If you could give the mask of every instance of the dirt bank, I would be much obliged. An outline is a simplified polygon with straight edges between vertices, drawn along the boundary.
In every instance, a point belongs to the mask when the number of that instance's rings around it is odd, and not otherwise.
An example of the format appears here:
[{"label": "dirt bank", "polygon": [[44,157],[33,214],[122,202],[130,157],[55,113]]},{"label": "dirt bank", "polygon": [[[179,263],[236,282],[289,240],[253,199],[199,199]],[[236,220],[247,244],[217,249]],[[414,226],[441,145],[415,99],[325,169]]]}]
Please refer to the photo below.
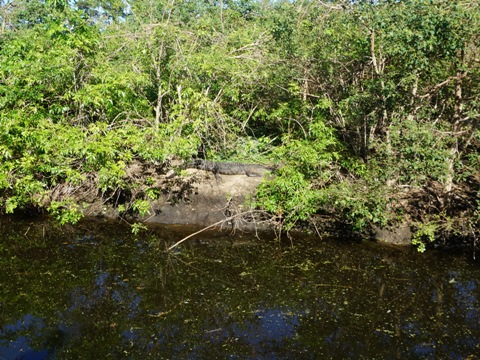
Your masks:
[{"label": "dirt bank", "polygon": [[[75,203],[79,204],[85,216],[92,217],[123,218],[132,221],[139,220],[145,223],[168,224],[179,224],[205,226],[226,220],[221,226],[244,230],[259,229],[267,229],[268,225],[260,220],[257,213],[249,212],[248,199],[254,195],[256,187],[263,181],[264,176],[228,175],[216,175],[211,172],[197,169],[178,169],[174,171],[171,166],[167,169],[139,163],[133,163],[127,167],[125,175],[122,180],[124,185],[111,192],[99,192],[99,184],[98,175],[93,174],[87,175],[87,180],[77,187],[61,185],[52,190],[44,205],[46,207],[53,201],[63,201],[68,198],[73,198]],[[139,200],[148,202],[148,208],[142,216],[137,215],[139,211],[135,211],[135,203]],[[150,200],[147,191],[155,191],[156,200]],[[246,215],[235,217],[229,221],[227,219],[241,213]]]},{"label": "dirt bank", "polygon": [[[102,193],[98,174],[92,173],[85,175],[85,181],[76,187],[60,183],[44,199],[43,208],[47,208],[51,202],[70,200],[65,206],[79,206],[85,216],[92,217],[122,218],[132,223],[139,220],[145,223],[192,225],[205,227],[220,222],[219,227],[244,230],[273,229],[275,223],[262,220],[270,218],[265,214],[259,214],[259,210],[250,210],[249,198],[253,197],[258,186],[268,175],[255,177],[243,175],[220,175],[200,169],[185,169],[179,164],[158,165],[133,162],[127,166],[120,186],[114,190]],[[461,228],[462,216],[454,216],[473,207],[460,194],[466,191],[453,191],[447,198],[443,197],[441,185],[433,183],[421,188],[406,187],[392,189],[389,196],[392,212],[403,214],[398,222],[389,224],[388,228],[373,228],[371,233],[360,234],[363,238],[370,237],[378,241],[399,245],[410,245],[419,224],[428,224],[429,219],[436,219],[435,215],[445,208],[446,204],[460,210],[449,215],[452,220],[448,223],[437,220],[433,225],[447,238],[453,230]],[[329,234],[347,226],[339,214],[332,213],[317,214],[310,220],[314,229],[306,229],[320,234]],[[467,242],[471,242],[469,237],[465,237]]]},{"label": "dirt bank", "polygon": [[[146,222],[166,224],[191,224],[207,226],[249,210],[247,202],[248,198],[254,195],[256,188],[264,177],[250,177],[243,175],[215,175],[207,171],[188,169],[185,180],[190,183],[191,188],[188,194],[179,201],[175,196],[175,190],[163,195],[157,200],[151,203],[154,215],[143,218]],[[250,228],[255,225],[239,217],[227,222],[224,226],[235,226],[243,229]]]}]

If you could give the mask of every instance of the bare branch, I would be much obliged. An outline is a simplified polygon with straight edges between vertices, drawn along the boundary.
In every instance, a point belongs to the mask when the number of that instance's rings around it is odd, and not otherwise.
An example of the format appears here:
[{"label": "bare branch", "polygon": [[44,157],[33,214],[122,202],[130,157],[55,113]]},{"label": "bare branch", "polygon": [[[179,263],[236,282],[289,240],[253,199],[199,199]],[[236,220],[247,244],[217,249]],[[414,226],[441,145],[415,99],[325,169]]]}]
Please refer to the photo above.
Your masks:
[{"label": "bare branch", "polygon": [[202,229],[185,237],[173,245],[168,248],[167,251],[169,251],[175,248],[187,240],[207,230],[211,229],[224,223],[247,214],[256,213],[264,213],[264,211],[262,210],[250,210],[248,211],[242,212],[221,220]]}]

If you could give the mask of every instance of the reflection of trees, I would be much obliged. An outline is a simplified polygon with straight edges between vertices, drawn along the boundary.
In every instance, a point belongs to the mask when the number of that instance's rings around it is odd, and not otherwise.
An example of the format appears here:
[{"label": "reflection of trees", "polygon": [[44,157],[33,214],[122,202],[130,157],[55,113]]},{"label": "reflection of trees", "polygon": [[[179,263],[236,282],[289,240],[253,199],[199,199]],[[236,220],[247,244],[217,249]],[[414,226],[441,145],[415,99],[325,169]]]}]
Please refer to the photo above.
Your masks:
[{"label": "reflection of trees", "polygon": [[8,273],[0,272],[2,310],[0,316],[1,324],[13,324],[29,314],[42,322],[42,327],[29,327],[8,333],[11,339],[26,336],[30,347],[40,350],[47,348],[59,358],[142,358],[146,356],[169,358],[214,357],[223,358],[232,355],[255,358],[274,354],[278,357],[333,357],[420,358],[424,355],[440,357],[452,354],[464,357],[475,352],[480,339],[477,280],[479,269],[464,269],[455,259],[359,245],[311,244],[292,248],[252,241],[239,246],[223,243],[189,244],[173,254],[163,253],[162,239],[154,236],[142,239],[132,237],[128,230],[104,225],[106,231],[90,236],[93,230],[87,227],[46,238],[24,237],[25,228],[8,235],[0,250],[2,266]]},{"label": "reflection of trees", "polygon": [[[329,254],[329,258],[334,260],[326,266],[318,267],[322,281],[330,276],[331,288],[322,287],[316,296],[320,300],[314,303],[311,311],[316,316],[304,319],[299,327],[300,340],[316,355],[334,354],[341,357],[375,356],[379,358],[414,358],[429,354],[440,358],[450,350],[462,348],[459,344],[472,329],[476,331],[478,343],[478,324],[466,330],[465,319],[444,315],[453,308],[461,312],[467,311],[468,307],[458,306],[458,302],[449,297],[457,292],[449,285],[448,267],[434,261],[415,263],[416,254],[401,254],[389,259],[377,259],[370,254],[357,253],[355,258],[351,252],[352,259],[360,258],[357,265],[355,260],[346,261],[350,265],[345,267],[345,262],[337,262],[334,254]],[[475,347],[470,343],[470,347],[465,347],[457,354],[468,354],[468,350]],[[460,333],[454,328],[459,325],[464,327]],[[478,294],[473,302],[478,305]]]}]

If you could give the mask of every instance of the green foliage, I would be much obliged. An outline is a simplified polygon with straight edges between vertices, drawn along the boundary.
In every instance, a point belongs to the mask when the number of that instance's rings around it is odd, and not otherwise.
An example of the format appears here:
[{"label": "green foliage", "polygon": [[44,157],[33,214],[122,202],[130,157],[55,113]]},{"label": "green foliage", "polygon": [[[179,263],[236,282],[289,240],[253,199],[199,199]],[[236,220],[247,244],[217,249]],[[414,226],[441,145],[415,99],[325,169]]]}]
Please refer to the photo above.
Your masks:
[{"label": "green foliage", "polygon": [[275,173],[275,177],[262,183],[256,192],[257,204],[266,210],[275,214],[283,220],[287,231],[299,222],[308,220],[311,216],[319,210],[322,192],[318,189],[325,187],[334,176],[334,172],[338,169],[334,163],[341,157],[337,151],[340,147],[333,130],[325,125],[320,119],[309,123],[303,139],[297,139],[292,135],[283,137],[283,145],[276,148],[273,152],[274,157],[283,163],[280,169]]},{"label": "green foliage", "polygon": [[143,224],[139,223],[135,223],[131,225],[131,228],[132,234],[137,235],[143,231],[147,230],[147,227]]},{"label": "green foliage", "polygon": [[234,161],[250,163],[269,163],[272,156],[272,153],[275,148],[272,144],[272,140],[267,137],[263,137],[256,138],[248,136],[238,137],[231,142],[227,148],[221,149],[216,153],[212,153],[210,157],[214,158],[215,157],[220,160],[226,160],[226,159]]},{"label": "green foliage", "polygon": [[51,215],[63,225],[67,223],[74,224],[78,222],[83,216],[81,209],[78,204],[75,203],[74,199],[67,199],[69,200],[57,201],[52,201],[49,206],[48,210]]},{"label": "green foliage", "polygon": [[123,179],[125,175],[125,163],[122,161],[118,161],[120,162],[114,163],[108,162],[106,166],[101,168],[99,172],[99,184],[102,191],[106,191],[108,189],[114,189],[120,187],[124,184]]},{"label": "green foliage", "polygon": [[424,252],[426,249],[426,243],[430,243],[434,241],[439,227],[438,223],[431,221],[432,222],[422,223],[418,224],[418,228],[413,237],[412,241],[412,245],[416,246],[419,252]]},{"label": "green foliage", "polygon": [[327,181],[331,175],[332,164],[339,159],[340,155],[337,151],[340,147],[333,130],[325,125],[323,121],[318,120],[309,124],[308,131],[303,139],[296,139],[291,136],[285,135],[283,139],[284,145],[279,147],[274,151],[274,155],[279,159],[293,166],[304,175],[307,179],[316,178],[319,180]]},{"label": "green foliage", "polygon": [[[448,172],[452,139],[450,135],[444,135],[441,129],[430,123],[423,123],[409,119],[399,121],[393,121],[390,127],[390,140],[389,144],[382,142],[375,146],[378,152],[376,160],[383,164],[388,164],[386,171],[388,178],[398,179],[398,183],[418,185],[424,183],[429,179],[433,179],[445,183]],[[379,171],[385,171],[380,168]]]},{"label": "green foliage", "polygon": [[131,164],[161,165],[176,157],[187,160],[199,153],[211,159],[278,164],[279,170],[258,189],[256,205],[279,217],[287,229],[321,211],[337,215],[355,229],[364,229],[374,224],[382,226],[396,216],[395,200],[402,189],[425,189],[432,180],[443,185],[443,193],[436,194],[437,199],[447,199],[452,190],[463,189],[466,201],[454,205],[448,200],[435,210],[474,218],[479,157],[480,68],[478,64],[478,39],[480,17],[474,3],[436,0],[402,1],[345,1],[325,6],[312,2],[265,2],[245,1],[203,2],[136,1],[126,6],[123,1],[82,0],[74,6],[65,1],[20,0],[2,13],[3,26],[0,40],[0,208],[7,213],[26,208],[47,209],[62,222],[75,221],[81,212],[69,190],[93,184],[124,213],[148,214],[148,202],[160,196],[154,179],[138,179],[127,172]]},{"label": "green foliage", "polygon": [[302,173],[290,166],[285,166],[280,169],[275,178],[263,182],[257,189],[255,204],[276,215],[284,223],[284,227],[288,232],[298,221],[307,221],[318,208],[318,191],[312,188],[312,184],[307,181]]},{"label": "green foliage", "polygon": [[342,181],[337,184],[333,184],[329,187],[322,190],[321,195],[321,204],[323,208],[349,224],[354,231],[363,231],[374,225],[382,227],[386,225],[393,215],[388,212],[389,197],[385,187],[374,181],[361,180],[353,183],[349,181]]},{"label": "green foliage", "polygon": [[140,216],[144,216],[149,214],[150,212],[150,205],[149,201],[145,200],[135,200],[133,204],[132,205],[133,210],[137,212]]}]

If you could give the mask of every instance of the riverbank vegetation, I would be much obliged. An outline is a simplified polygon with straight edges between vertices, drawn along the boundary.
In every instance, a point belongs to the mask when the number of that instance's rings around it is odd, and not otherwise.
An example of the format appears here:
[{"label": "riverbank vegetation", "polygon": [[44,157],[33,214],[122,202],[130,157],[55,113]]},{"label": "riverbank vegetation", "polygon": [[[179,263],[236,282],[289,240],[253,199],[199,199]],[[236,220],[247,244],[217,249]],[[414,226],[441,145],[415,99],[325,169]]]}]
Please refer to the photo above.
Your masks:
[{"label": "riverbank vegetation", "polygon": [[46,210],[63,222],[78,220],[83,214],[78,192],[95,189],[93,195],[110,201],[122,211],[149,212],[148,202],[162,193],[150,171],[149,176],[136,176],[129,171],[133,165],[160,171],[171,168],[172,161],[194,157],[281,165],[272,179],[263,182],[252,205],[267,211],[287,229],[323,216],[336,219],[353,231],[367,232],[373,228],[409,224],[415,232],[414,240],[423,250],[425,241],[456,238],[477,239],[479,232],[480,204],[480,132],[478,127],[480,106],[480,18],[478,0],[284,1],[229,0],[209,1],[126,1],[0,0],[0,208],[7,213],[28,209]]}]

